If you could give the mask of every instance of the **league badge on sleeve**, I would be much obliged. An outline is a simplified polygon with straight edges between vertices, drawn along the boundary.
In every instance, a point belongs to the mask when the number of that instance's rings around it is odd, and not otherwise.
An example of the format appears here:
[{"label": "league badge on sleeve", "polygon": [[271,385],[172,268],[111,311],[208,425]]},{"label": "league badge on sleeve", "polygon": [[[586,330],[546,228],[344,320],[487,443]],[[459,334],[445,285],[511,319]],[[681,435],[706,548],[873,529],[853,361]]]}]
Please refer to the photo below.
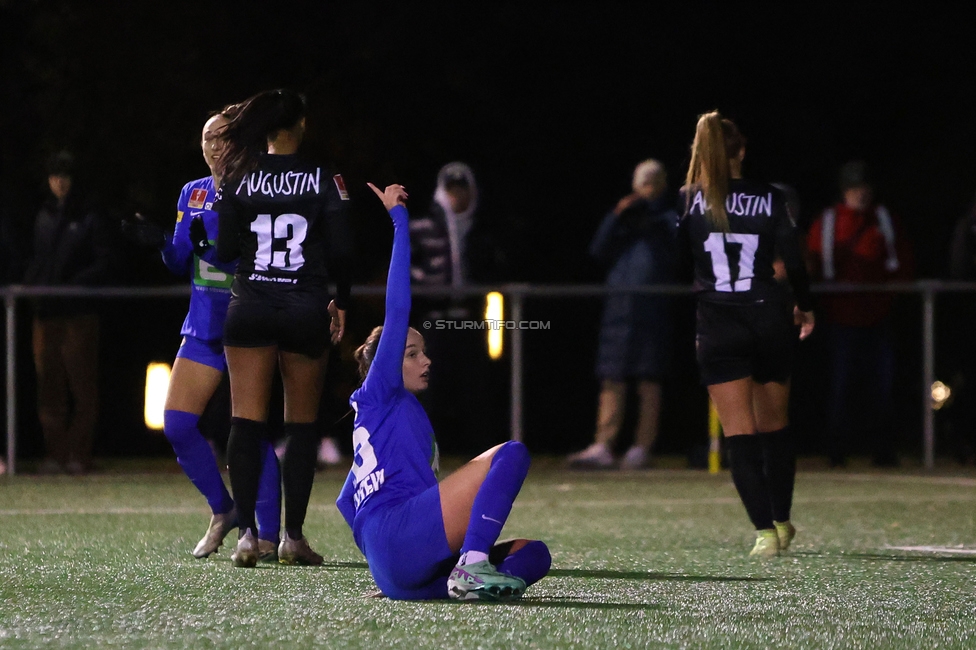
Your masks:
[{"label": "league badge on sleeve", "polygon": [[192,209],[203,209],[208,193],[206,189],[201,188],[197,188],[192,190],[191,194],[188,201],[188,207]]},{"label": "league badge on sleeve", "polygon": [[345,201],[349,200],[349,195],[347,191],[341,174],[336,174],[333,178],[339,194],[341,200]]}]

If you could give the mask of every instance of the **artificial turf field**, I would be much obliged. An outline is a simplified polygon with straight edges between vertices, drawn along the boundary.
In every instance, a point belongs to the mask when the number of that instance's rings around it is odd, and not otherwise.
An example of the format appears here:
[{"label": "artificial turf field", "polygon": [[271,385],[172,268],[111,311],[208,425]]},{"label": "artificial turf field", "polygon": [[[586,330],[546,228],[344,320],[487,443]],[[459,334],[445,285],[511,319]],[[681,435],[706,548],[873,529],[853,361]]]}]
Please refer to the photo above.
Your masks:
[{"label": "artificial turf field", "polygon": [[832,648],[973,648],[976,639],[976,473],[951,468],[933,475],[907,470],[892,473],[800,471],[793,518],[800,532],[789,555],[765,562],[746,557],[753,538],[727,472],[713,477],[702,471],[665,470],[625,473],[570,473],[544,461],[534,467],[503,534],[545,539],[553,551],[553,572],[516,603],[397,602],[364,596],[374,588],[366,566],[333,503],[343,477],[339,470],[318,474],[305,533],[325,559],[323,568],[262,564],[250,570],[231,567],[228,547],[207,560],[195,560],[188,552],[207,527],[208,510],[189,482],[177,472],[99,474],[80,478],[0,477],[0,647],[266,647],[553,648],[559,647]]}]

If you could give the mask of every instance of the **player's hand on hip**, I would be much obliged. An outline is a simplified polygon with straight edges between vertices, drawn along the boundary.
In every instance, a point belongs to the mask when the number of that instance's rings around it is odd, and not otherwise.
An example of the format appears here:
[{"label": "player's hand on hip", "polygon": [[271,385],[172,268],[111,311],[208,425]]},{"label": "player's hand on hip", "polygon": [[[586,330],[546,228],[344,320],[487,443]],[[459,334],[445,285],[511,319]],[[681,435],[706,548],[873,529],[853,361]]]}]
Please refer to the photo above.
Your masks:
[{"label": "player's hand on hip", "polygon": [[367,184],[383,203],[388,212],[398,205],[405,207],[408,195],[403,186],[398,184],[388,185],[384,191],[380,191],[376,186],[368,182]]},{"label": "player's hand on hip", "polygon": [[340,342],[344,334],[346,315],[346,310],[339,310],[336,306],[334,301],[331,301],[328,307],[328,310],[331,316],[330,325],[330,329],[331,341],[334,345]]},{"label": "player's hand on hip", "polygon": [[814,311],[803,312],[796,305],[794,308],[794,324],[800,327],[799,340],[805,340],[813,332],[815,324]]}]

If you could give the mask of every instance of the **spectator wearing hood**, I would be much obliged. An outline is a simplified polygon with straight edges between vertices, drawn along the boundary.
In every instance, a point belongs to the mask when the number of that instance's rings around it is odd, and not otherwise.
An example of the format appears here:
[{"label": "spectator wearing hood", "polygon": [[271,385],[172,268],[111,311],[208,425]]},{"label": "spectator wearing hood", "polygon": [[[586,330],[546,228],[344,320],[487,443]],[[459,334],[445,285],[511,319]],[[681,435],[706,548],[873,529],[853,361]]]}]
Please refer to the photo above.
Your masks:
[{"label": "spectator wearing hood", "polygon": [[[489,378],[495,369],[487,354],[485,330],[469,329],[437,329],[436,321],[482,320],[484,298],[469,296],[465,297],[418,300],[424,320],[436,325],[424,333],[429,354],[440,361],[430,369],[434,376],[450,377],[449,381],[433,382],[427,397],[429,414],[436,430],[444,432],[443,444],[448,451],[458,451],[484,447],[505,438],[504,395]],[[479,188],[471,168],[463,162],[451,162],[440,169],[433,199],[427,214],[410,220],[411,256],[411,280],[415,286],[460,288],[474,284],[501,282],[505,257],[480,209]]]}]

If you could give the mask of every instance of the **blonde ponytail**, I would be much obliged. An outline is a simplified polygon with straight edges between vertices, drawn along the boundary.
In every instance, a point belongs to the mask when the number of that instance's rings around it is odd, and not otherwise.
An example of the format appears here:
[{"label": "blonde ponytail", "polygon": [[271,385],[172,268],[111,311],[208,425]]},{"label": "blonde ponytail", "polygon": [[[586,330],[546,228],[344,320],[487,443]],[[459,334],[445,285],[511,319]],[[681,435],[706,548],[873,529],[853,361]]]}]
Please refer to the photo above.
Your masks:
[{"label": "blonde ponytail", "polygon": [[688,201],[693,200],[690,194],[696,184],[703,193],[707,208],[705,214],[713,228],[722,232],[729,232],[729,223],[725,205],[730,179],[730,157],[738,155],[744,144],[744,140],[733,122],[722,117],[717,110],[699,116],[691,152],[691,160],[686,178],[686,185],[689,192]]}]

